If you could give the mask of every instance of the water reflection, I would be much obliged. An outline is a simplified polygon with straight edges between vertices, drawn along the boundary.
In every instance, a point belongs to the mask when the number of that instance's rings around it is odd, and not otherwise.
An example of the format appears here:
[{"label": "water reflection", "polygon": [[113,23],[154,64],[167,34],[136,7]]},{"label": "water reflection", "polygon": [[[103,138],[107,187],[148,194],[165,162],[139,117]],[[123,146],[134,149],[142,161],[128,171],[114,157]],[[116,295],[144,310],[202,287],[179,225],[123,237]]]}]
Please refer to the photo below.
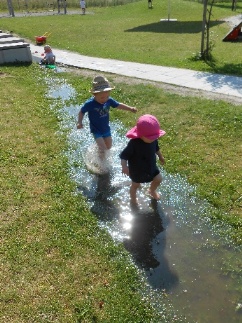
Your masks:
[{"label": "water reflection", "polygon": [[153,210],[144,210],[134,206],[131,206],[132,210],[132,224],[129,229],[129,237],[124,240],[124,245],[127,250],[133,255],[137,263],[147,270],[147,269],[151,271],[160,265],[160,262],[156,258],[153,252],[151,242],[156,236],[160,232],[164,230],[161,219],[159,214],[154,212]]},{"label": "water reflection", "polygon": [[113,221],[113,220],[118,218],[119,214],[119,211],[117,206],[113,203],[112,198],[115,193],[115,188],[112,187],[111,182],[111,175],[112,174],[109,173],[101,175],[94,176],[94,177],[96,181],[96,188],[94,197],[92,199],[92,203],[91,210],[97,217],[101,222]]},{"label": "water reflection", "polygon": [[[92,202],[91,211],[96,215],[98,219],[108,227],[109,225],[108,221],[116,225],[116,229],[112,225],[112,231],[122,240],[125,247],[133,257],[135,263],[146,271],[148,280],[154,287],[169,290],[178,283],[178,279],[177,275],[170,267],[167,259],[164,254],[165,246],[166,245],[164,228],[162,224],[162,218],[164,218],[164,214],[158,205],[158,201],[145,199],[145,203],[139,206],[134,206],[129,203],[129,197],[125,208],[119,203],[115,203],[115,196],[120,196],[120,188],[112,186],[111,181],[113,174],[109,173],[104,175],[93,175],[93,181],[95,184],[91,187],[95,190],[91,195],[90,202]],[[154,240],[159,246],[159,262],[154,252],[152,243]],[[163,231],[163,237],[157,240],[157,235]],[[155,281],[153,278],[154,270],[157,270]]]},{"label": "water reflection", "polygon": [[[163,219],[165,218],[165,214],[159,206],[159,202],[152,200],[151,201],[148,208],[132,207],[133,215],[133,224],[130,229],[129,239],[124,239],[124,246],[134,257],[135,261],[144,268],[149,282],[154,288],[163,289],[169,291],[178,284],[178,275],[170,266],[167,258],[164,253],[166,246],[165,228],[163,226]],[[153,245],[157,245],[159,251],[156,255]]]}]

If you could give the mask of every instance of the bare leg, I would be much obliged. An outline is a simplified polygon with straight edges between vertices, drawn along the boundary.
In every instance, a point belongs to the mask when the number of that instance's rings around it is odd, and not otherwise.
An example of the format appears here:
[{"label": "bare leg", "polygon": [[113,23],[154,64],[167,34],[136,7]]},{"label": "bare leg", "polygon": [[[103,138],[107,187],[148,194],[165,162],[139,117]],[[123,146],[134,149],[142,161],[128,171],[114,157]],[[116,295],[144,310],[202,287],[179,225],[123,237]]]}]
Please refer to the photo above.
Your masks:
[{"label": "bare leg", "polygon": [[137,201],[137,195],[136,197],[137,190],[140,186],[140,183],[136,183],[132,181],[130,188],[130,195],[131,203],[135,204],[139,203]]},{"label": "bare leg", "polygon": [[111,149],[112,145],[112,137],[111,136],[103,138],[104,141],[106,146],[106,149],[109,149],[107,150]]},{"label": "bare leg", "polygon": [[156,190],[162,181],[162,177],[161,174],[158,174],[153,180],[150,185],[150,187],[148,191],[152,198],[156,199],[154,200],[158,200],[160,199],[160,195],[156,192]]},{"label": "bare leg", "polygon": [[107,150],[111,149],[112,145],[112,138],[111,136],[109,137],[105,137],[107,138],[100,137],[96,139],[95,138],[98,148],[99,154],[99,158],[102,160],[106,159],[105,158],[105,154]]}]

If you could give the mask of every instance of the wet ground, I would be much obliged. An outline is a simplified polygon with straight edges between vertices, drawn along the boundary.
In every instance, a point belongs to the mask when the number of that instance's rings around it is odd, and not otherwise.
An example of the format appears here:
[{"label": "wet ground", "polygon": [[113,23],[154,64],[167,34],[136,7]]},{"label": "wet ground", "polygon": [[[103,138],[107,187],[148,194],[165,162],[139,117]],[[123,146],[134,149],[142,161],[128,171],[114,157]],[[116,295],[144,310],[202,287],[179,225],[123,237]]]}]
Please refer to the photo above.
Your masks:
[{"label": "wet ground", "polygon": [[209,215],[214,211],[206,201],[201,201],[195,197],[195,187],[191,187],[185,180],[178,175],[169,175],[162,169],[163,182],[159,190],[161,201],[153,201],[146,193],[148,187],[144,184],[138,195],[140,203],[138,207],[132,207],[129,202],[129,178],[121,174],[120,162],[118,155],[127,142],[126,137],[119,135],[123,125],[117,122],[111,124],[113,136],[113,146],[108,161],[109,172],[105,174],[96,174],[96,156],[92,138],[89,134],[87,118],[84,119],[84,129],[76,130],[76,121],[80,106],[67,106],[66,102],[76,95],[75,90],[63,80],[53,81],[47,78],[47,83],[52,84],[48,96],[62,101],[63,108],[59,111],[62,120],[61,129],[68,134],[69,149],[66,153],[70,164],[70,176],[76,182],[78,192],[86,197],[91,210],[97,218],[101,227],[106,229],[110,234],[115,242],[123,244],[130,254],[140,273],[141,279],[145,281],[147,286],[142,292],[161,313],[165,296],[171,306],[177,311],[177,315],[183,317],[187,322],[216,323],[233,323],[242,322],[242,297],[240,288],[242,280],[241,248],[234,247],[230,239],[231,233],[230,228],[221,223],[212,224]]}]

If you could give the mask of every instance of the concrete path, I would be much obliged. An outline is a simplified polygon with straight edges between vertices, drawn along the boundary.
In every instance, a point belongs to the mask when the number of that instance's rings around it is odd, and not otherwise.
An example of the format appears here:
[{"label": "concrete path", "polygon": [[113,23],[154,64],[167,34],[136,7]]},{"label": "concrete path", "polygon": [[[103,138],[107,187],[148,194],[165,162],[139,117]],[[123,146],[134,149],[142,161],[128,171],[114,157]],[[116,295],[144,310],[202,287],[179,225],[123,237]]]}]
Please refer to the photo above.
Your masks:
[{"label": "concrete path", "polygon": [[[202,72],[198,72],[186,69],[181,69],[145,64],[126,62],[112,59],[108,59],[89,57],[75,53],[53,48],[53,51],[56,56],[56,62],[62,64],[75,67],[105,72],[152,81],[160,82],[192,89],[200,90],[232,97],[242,98],[242,77],[232,76]],[[34,59],[37,60],[41,58],[43,53],[43,47],[30,44],[31,53]]]}]

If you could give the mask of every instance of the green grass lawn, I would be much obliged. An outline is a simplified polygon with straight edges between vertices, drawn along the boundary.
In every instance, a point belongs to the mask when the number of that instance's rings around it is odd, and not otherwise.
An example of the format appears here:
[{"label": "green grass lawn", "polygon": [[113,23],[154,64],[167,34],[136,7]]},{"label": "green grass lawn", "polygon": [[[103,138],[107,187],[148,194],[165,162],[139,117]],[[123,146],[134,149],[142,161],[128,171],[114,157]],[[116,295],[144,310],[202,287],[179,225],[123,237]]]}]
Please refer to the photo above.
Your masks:
[{"label": "green grass lawn", "polygon": [[[75,194],[76,186],[69,178],[67,160],[63,153],[67,146],[65,135],[58,135],[60,121],[54,111],[50,109],[51,101],[45,98],[44,78],[46,74],[35,63],[30,66],[0,66],[0,107],[1,111],[0,130],[0,167],[1,264],[0,277],[1,294],[0,307],[0,322],[130,322],[161,322],[149,304],[139,293],[139,283],[136,270],[130,263],[128,255],[121,246],[115,245],[107,233],[99,228],[95,217],[89,210],[84,197]],[[197,194],[215,206],[214,221],[221,219],[234,227],[233,238],[235,243],[242,244],[241,199],[242,194],[241,174],[242,107],[225,102],[193,97],[182,97],[151,85],[137,85],[118,82],[116,76],[108,75],[111,82],[115,83],[115,98],[138,108],[138,115],[149,113],[155,114],[168,134],[162,138],[161,147],[166,159],[165,169],[170,173],[179,173],[197,188]],[[35,35],[48,31],[52,33],[49,39],[53,47],[66,48],[88,55],[204,70],[232,71],[237,65],[236,72],[240,73],[240,43],[223,43],[220,38],[227,33],[228,25],[215,23],[212,29],[219,33],[214,50],[215,68],[191,59],[199,49],[200,41],[199,21],[202,13],[201,4],[189,1],[177,1],[177,5],[172,5],[172,16],[187,23],[182,27],[181,23],[160,25],[157,21],[167,14],[167,3],[154,4],[154,10],[147,10],[147,3],[140,2],[114,8],[93,8],[93,15],[10,18],[1,18],[0,29],[8,30],[33,40]],[[89,94],[81,90],[90,88],[91,78],[73,73],[59,73],[79,91],[75,103],[81,104]],[[231,15],[230,4],[221,4],[214,11],[214,20]],[[111,118],[121,120],[126,127],[133,126],[134,119],[127,119],[124,113],[117,111],[111,113]],[[172,322],[172,312],[162,313],[168,322]]]},{"label": "green grass lawn", "polygon": [[68,163],[63,153],[66,148],[66,138],[58,133],[58,118],[50,108],[51,101],[44,97],[44,73],[36,64],[28,67],[0,67],[0,86],[5,89],[0,95],[1,118],[0,125],[0,161],[1,171],[0,176],[1,188],[0,195],[1,241],[0,286],[1,290],[0,307],[0,322],[7,322],[111,322],[141,322],[143,318],[148,322],[156,317],[148,302],[144,300],[138,291],[140,285],[136,271],[123,247],[114,244],[110,236],[103,230],[98,227],[97,220],[90,212],[83,197],[75,194],[76,188],[69,178]]},{"label": "green grass lawn", "polygon": [[[59,135],[59,117],[50,109],[51,101],[44,97],[43,79],[46,75],[35,63],[28,67],[0,67],[0,86],[5,89],[0,95],[1,118],[0,134],[1,138],[0,149],[1,180],[0,204],[1,226],[1,259],[0,282],[1,289],[0,320],[4,322],[103,322],[160,322],[159,316],[143,298],[139,293],[139,283],[136,269],[130,264],[128,256],[121,245],[114,245],[108,234],[99,228],[95,216],[91,214],[83,197],[75,194],[76,187],[69,177],[67,160],[63,153],[67,147],[65,135]],[[119,100],[139,107],[138,116],[148,112],[157,116],[167,133],[162,139],[161,148],[166,159],[165,169],[172,173],[179,173],[187,178],[189,182],[198,187],[198,194],[217,207],[217,211],[213,214],[215,222],[219,219],[231,224],[234,230],[231,238],[238,244],[242,243],[241,217],[241,160],[239,152],[241,148],[241,106],[236,106],[220,101],[214,102],[209,100],[192,97],[181,97],[176,94],[169,93],[150,85],[138,85],[116,82],[115,97]],[[74,73],[65,73],[58,74],[79,91],[75,103],[81,103],[89,94],[81,90],[90,88],[91,79]],[[117,111],[111,113],[112,120],[120,119],[127,127],[133,126],[135,117],[127,119],[124,113]],[[173,313],[169,309],[162,314],[168,322],[172,322]],[[109,75],[110,82],[114,82],[113,77]]]},{"label": "green grass lawn", "polygon": [[152,64],[226,73],[242,75],[241,53],[242,42],[231,43],[221,41],[231,28],[228,24],[220,20],[226,17],[241,14],[241,5],[237,2],[237,11],[231,11],[231,2],[223,2],[214,4],[210,30],[210,39],[213,46],[213,62],[208,64],[196,59],[201,47],[201,37],[203,5],[196,1],[172,0],[171,5],[171,18],[176,18],[177,22],[160,22],[160,18],[167,18],[167,1],[153,2],[154,8],[149,10],[145,1],[141,1],[120,6],[110,7],[88,7],[86,16],[72,15],[31,16],[10,18],[1,18],[0,29],[11,31],[35,42],[35,36],[44,34],[46,32],[51,32],[48,42],[54,47],[71,50],[86,55]]}]

